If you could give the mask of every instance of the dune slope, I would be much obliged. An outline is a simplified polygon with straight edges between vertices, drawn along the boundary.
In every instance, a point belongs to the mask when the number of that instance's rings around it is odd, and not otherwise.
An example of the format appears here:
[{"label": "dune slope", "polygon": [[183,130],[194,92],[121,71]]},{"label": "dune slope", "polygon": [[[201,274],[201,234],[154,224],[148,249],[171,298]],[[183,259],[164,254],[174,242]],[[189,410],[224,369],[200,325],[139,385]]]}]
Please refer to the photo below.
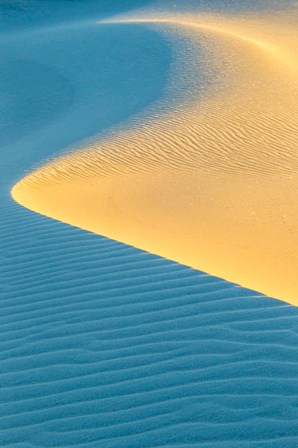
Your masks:
[{"label": "dune slope", "polygon": [[[136,134],[134,161],[123,158],[118,166],[108,152],[114,149],[120,121],[137,113],[140,117],[131,121],[136,128],[151,116],[164,119],[166,111],[177,114],[180,103],[191,99],[188,92],[195,92],[193,104],[235,85],[232,66],[228,63],[215,67],[211,54],[216,54],[218,39],[213,32],[195,39],[186,31],[160,24],[165,39],[140,24],[107,24],[98,27],[86,5],[116,7],[127,10],[131,5],[149,3],[141,1],[53,0],[5,0],[0,3],[0,16],[5,4],[10,4],[17,15],[17,4],[23,11],[14,31],[0,38],[1,60],[6,71],[0,71],[0,96],[3,119],[0,124],[0,447],[11,448],[73,447],[78,448],[206,448],[296,448],[298,439],[297,308],[191,268],[32,212],[13,201],[9,193],[13,183],[40,162],[55,157],[67,148],[98,131],[110,136],[103,147],[96,143],[97,157],[89,159],[94,165],[86,167],[87,158],[77,154],[81,163],[63,174],[61,160],[55,167],[62,197],[67,176],[71,186],[84,187],[90,182],[92,169],[95,175],[94,189],[98,189],[98,174],[113,184],[103,212],[114,209],[115,233],[129,233],[125,221],[121,222],[117,200],[126,180],[140,168],[139,179],[148,182],[133,185],[140,205],[154,209],[159,205],[163,215],[150,230],[161,232],[170,236],[182,218],[180,205],[168,228],[164,220],[170,197],[164,187],[172,189],[176,182],[185,198],[195,204],[191,176],[188,190],[182,189],[182,173],[186,181],[194,156],[186,161],[178,151],[176,159],[170,146],[171,157],[159,157],[158,148],[146,139],[153,157],[146,156],[147,165],[134,163],[144,160],[144,147],[138,147],[140,132]],[[20,199],[28,205],[35,196],[34,188],[53,188],[54,173],[53,169],[41,172]],[[206,205],[213,203],[209,188],[211,176],[206,167],[198,172],[198,178],[206,179],[198,193]],[[144,243],[142,216],[135,212],[132,236]],[[211,6],[243,5],[247,0],[213,0]],[[176,44],[179,51],[170,58],[165,38]],[[77,8],[77,19],[88,17],[88,22],[74,22],[68,9]],[[163,100],[144,112],[143,108],[159,97],[163,90]],[[37,15],[45,13],[43,19],[30,18],[30,3]],[[193,65],[201,67],[199,79],[191,76]],[[248,0],[249,7],[273,1]],[[74,195],[68,203],[76,219]],[[193,244],[204,243],[197,230]],[[51,26],[40,26],[49,13]],[[85,194],[87,208],[96,205]],[[169,137],[165,127],[157,138]],[[52,25],[53,15],[64,21]],[[172,173],[171,184],[162,175]],[[180,225],[179,237],[187,238]],[[173,66],[172,76],[168,72],[169,63]],[[116,60],[108,60],[112,51]],[[29,29],[33,20],[36,30]],[[109,70],[115,71],[110,81]],[[101,220],[106,215],[98,210]],[[29,28],[21,31],[24,22]],[[205,0],[193,0],[198,5]],[[106,159],[101,148],[106,148]]]},{"label": "dune slope", "polygon": [[1,288],[0,339],[0,357],[1,361],[0,446],[12,448],[55,447],[121,448],[158,447],[266,448],[297,447],[297,420],[297,308],[191,269],[130,247],[45,218],[7,202],[1,205],[6,217],[1,220],[1,251],[0,274],[7,288]]},{"label": "dune slope", "polygon": [[[133,121],[131,126],[100,139],[80,150],[52,162],[23,178],[12,190],[12,198],[29,209],[210,273],[292,303],[298,304],[297,249],[298,245],[297,168],[297,36],[295,32],[296,8],[288,12],[240,17],[193,14],[126,16],[99,23],[98,27],[124,23],[147,24],[166,34],[175,52],[172,74],[165,97],[147,115]],[[203,67],[211,81],[202,93],[198,81],[202,75]],[[202,68],[202,47],[206,63]]]}]

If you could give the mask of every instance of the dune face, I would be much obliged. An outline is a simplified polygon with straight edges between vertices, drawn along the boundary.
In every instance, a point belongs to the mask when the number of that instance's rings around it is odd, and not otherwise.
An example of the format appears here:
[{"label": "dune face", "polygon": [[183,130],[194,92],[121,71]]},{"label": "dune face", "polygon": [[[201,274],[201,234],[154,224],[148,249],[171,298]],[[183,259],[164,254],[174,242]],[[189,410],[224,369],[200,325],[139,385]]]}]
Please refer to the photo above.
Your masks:
[{"label": "dune face", "polygon": [[[0,117],[0,447],[15,448],[297,448],[298,386],[297,348],[298,344],[297,307],[184,265],[97,234],[99,232],[195,266],[204,266],[248,283],[282,288],[282,295],[292,296],[295,285],[294,260],[296,221],[295,112],[293,26],[297,16],[279,11],[291,2],[287,0],[160,0],[1,0],[0,5],[1,26]],[[11,188],[25,173],[48,161],[52,161],[15,184],[12,194],[24,207],[11,198]],[[145,9],[127,13],[134,6]],[[193,6],[206,12],[194,13]]]},{"label": "dune face", "polygon": [[[121,23],[149,26],[166,35],[172,45],[175,57],[166,95],[145,114],[124,129],[119,129],[75,152],[58,159],[31,173],[15,185],[12,191],[13,198],[25,207],[53,218],[134,246],[218,276],[294,304],[298,304],[298,241],[297,170],[298,166],[297,143],[297,35],[295,31],[296,9],[271,15],[260,13],[246,17],[191,14],[161,15],[148,14],[121,17],[97,25],[118,27]],[[202,91],[199,82],[203,71],[211,81]]]}]

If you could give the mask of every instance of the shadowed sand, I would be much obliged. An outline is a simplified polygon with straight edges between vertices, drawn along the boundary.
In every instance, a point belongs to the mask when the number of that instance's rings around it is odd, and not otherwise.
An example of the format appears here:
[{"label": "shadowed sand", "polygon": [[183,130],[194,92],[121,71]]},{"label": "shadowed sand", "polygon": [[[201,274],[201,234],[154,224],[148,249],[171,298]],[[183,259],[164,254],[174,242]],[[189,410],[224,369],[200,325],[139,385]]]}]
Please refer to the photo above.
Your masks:
[{"label": "shadowed sand", "polygon": [[[167,35],[176,53],[174,67],[167,94],[146,116],[132,122],[130,127],[118,130],[76,152],[60,158],[31,173],[15,185],[12,191],[13,198],[25,207],[59,220],[143,249],[295,304],[298,296],[298,232],[297,228],[298,210],[296,197],[298,160],[297,151],[297,39],[294,10],[289,14],[251,16],[246,18],[220,17],[209,15],[164,15],[124,16],[109,22],[101,22],[98,26],[116,26],[120,23],[144,23]],[[207,56],[205,70],[212,75],[212,83],[202,94],[196,81],[200,78],[202,46]],[[172,100],[185,78],[189,79],[189,89],[181,94],[176,102]],[[181,44],[180,36],[189,43]]]},{"label": "shadowed sand", "polygon": [[[294,156],[290,152],[290,143],[283,100],[288,102],[289,117],[292,107],[284,88],[267,93],[274,80],[265,69],[276,75],[276,87],[285,86],[292,75],[260,48],[219,31],[169,24],[134,24],[132,15],[120,18],[132,23],[97,24],[93,18],[107,17],[104,6],[116,13],[150,2],[143,0],[3,0],[0,4],[0,16],[5,4],[23,7],[12,20],[13,31],[4,33],[1,26],[0,45],[4,70],[0,72],[2,116],[0,138],[0,357],[1,361],[0,446],[10,448],[297,448],[298,386],[298,308],[180,264],[38,214],[18,205],[10,196],[11,185],[28,170],[99,132],[101,139],[43,169],[21,185],[23,203],[71,222],[98,225],[98,230],[154,248],[175,254],[183,259],[200,256],[203,265],[217,261],[219,247],[225,247],[228,255],[221,265],[241,253],[238,271],[253,263],[237,240],[250,219],[259,222],[258,230],[269,240],[269,219],[283,212],[273,204],[284,203],[285,223],[289,223],[290,201],[282,182],[289,188],[289,176],[294,177],[291,210],[295,210]],[[263,137],[258,127],[277,127],[278,101],[288,151],[278,150],[273,143],[282,141],[272,132],[270,152],[275,157],[256,157],[252,146]],[[279,2],[274,0],[188,0],[197,5],[225,9],[231,5],[252,7]],[[254,37],[275,45],[288,34],[277,32],[277,40],[252,19],[249,28]],[[253,155],[236,159],[236,145]],[[254,114],[258,115],[256,132],[249,128]],[[38,16],[43,12],[48,18],[32,18],[30,3]],[[160,0],[172,7],[185,1]],[[137,20],[150,19],[149,14],[137,13]],[[238,31],[248,33],[248,27],[238,22]],[[189,246],[179,256],[184,240]],[[210,17],[200,16],[206,26]],[[265,104],[277,107],[271,113]],[[232,107],[243,115],[234,116]],[[244,125],[244,109],[249,113]],[[271,139],[267,131],[262,140]],[[237,118],[243,126],[236,129]]]}]

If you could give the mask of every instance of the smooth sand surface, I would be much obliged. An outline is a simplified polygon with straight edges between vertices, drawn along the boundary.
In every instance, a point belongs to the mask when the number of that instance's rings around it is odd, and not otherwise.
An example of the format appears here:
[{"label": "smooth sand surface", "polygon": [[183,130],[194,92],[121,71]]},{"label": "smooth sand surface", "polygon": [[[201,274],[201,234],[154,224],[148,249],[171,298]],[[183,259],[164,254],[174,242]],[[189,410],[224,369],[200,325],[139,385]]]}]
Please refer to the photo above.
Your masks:
[{"label": "smooth sand surface", "polygon": [[[297,80],[298,72],[296,20],[298,8],[270,14],[260,12],[244,16],[186,13],[171,14],[151,12],[125,16],[98,23],[98,27],[119,26],[123,23],[150,26],[167,36],[174,50],[173,65],[166,92],[160,102],[125,128],[114,132],[73,153],[58,159],[31,173],[15,185],[12,191],[13,198],[25,207],[56,219],[134,246],[193,267],[294,304],[298,304],[298,241],[297,170],[298,166],[297,139]],[[203,72],[210,82],[202,90],[200,80]]]}]

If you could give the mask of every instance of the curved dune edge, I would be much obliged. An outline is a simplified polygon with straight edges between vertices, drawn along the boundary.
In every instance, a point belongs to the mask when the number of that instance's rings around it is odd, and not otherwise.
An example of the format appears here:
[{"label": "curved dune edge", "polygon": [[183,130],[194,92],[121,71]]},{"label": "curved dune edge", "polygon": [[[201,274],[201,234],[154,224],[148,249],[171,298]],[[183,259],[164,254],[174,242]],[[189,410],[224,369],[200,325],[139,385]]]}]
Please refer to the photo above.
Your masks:
[{"label": "curved dune edge", "polygon": [[[298,210],[296,197],[298,160],[297,149],[297,80],[298,68],[294,20],[282,17],[221,18],[208,16],[180,16],[174,17],[132,17],[118,19],[112,22],[145,22],[180,33],[191,42],[188,67],[183,54],[183,69],[196,80],[201,74],[195,46],[208,41],[207,49],[217,71],[225,81],[223,85],[213,85],[201,98],[191,89],[177,107],[170,107],[167,113],[156,113],[141,122],[92,144],[80,151],[60,158],[25,177],[12,188],[12,196],[20,204],[39,213],[131,245],[179,262],[297,305],[298,301],[298,243]],[[179,77],[184,75],[179,64],[171,89],[179,88]],[[179,57],[179,46],[173,37],[173,45]]]}]

